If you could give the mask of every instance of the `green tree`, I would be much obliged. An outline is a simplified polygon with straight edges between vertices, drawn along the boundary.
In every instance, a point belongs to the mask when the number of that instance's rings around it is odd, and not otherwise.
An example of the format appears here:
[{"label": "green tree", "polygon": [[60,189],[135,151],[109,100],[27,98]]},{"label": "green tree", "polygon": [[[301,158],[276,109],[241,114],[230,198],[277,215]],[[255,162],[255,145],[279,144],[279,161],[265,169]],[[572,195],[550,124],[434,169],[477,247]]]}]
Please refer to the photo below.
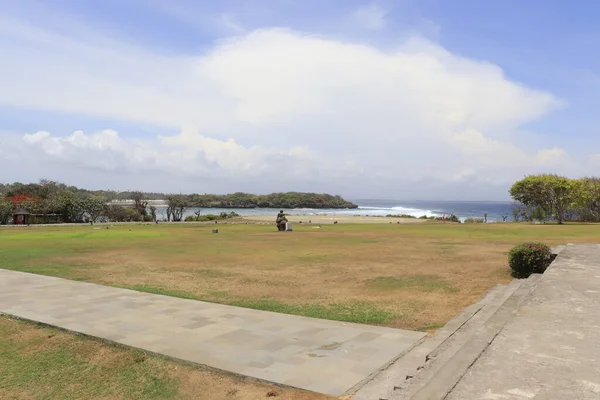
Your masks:
[{"label": "green tree", "polygon": [[584,221],[595,222],[600,222],[600,178],[594,177],[586,177],[575,181],[575,196],[574,203],[577,214],[580,219]]},{"label": "green tree", "polygon": [[166,211],[168,221],[178,222],[182,220],[183,216],[184,209],[188,206],[187,196],[183,195],[167,195],[166,197],[168,205]]},{"label": "green tree", "polygon": [[147,208],[148,202],[144,193],[137,191],[131,193],[131,198],[134,202],[134,207],[140,215],[144,218],[146,217],[147,213]]},{"label": "green tree", "polygon": [[530,215],[531,219],[536,220],[540,222],[544,222],[547,218],[547,216],[542,208],[538,206],[535,206],[531,211]]},{"label": "green tree", "polygon": [[10,202],[3,197],[0,197],[0,225],[4,225],[8,224],[12,216],[13,207],[11,202]]},{"label": "green tree", "polygon": [[554,217],[558,224],[562,224],[568,211],[572,208],[576,197],[576,183],[564,177],[550,174],[542,174],[540,175],[530,175],[512,185],[509,191],[513,199],[532,209],[539,207],[545,215]]},{"label": "green tree", "polygon": [[48,205],[46,212],[52,213],[56,213],[61,215],[62,222],[69,223],[78,222],[82,222],[84,210],[83,209],[83,200],[76,197],[74,193],[66,190],[54,198],[52,200]]},{"label": "green tree", "polygon": [[156,222],[157,220],[157,208],[154,206],[150,206],[149,208],[150,212],[150,216],[153,222]]},{"label": "green tree", "polygon": [[91,222],[94,223],[101,217],[106,215],[107,208],[106,203],[106,199],[103,197],[95,196],[91,196],[81,200],[81,206],[83,213],[87,214]]},{"label": "green tree", "polygon": [[133,208],[129,207],[125,207],[118,205],[107,205],[105,213],[109,220],[115,222],[124,222],[141,221],[142,219],[141,215]]}]

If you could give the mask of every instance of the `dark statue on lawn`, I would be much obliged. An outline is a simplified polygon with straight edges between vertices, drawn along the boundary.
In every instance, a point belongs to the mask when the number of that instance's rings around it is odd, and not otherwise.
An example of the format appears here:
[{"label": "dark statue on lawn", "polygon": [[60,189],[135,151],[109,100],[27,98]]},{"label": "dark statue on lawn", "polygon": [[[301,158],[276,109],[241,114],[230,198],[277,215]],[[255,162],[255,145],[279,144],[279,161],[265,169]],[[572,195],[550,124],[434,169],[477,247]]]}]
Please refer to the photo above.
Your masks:
[{"label": "dark statue on lawn", "polygon": [[281,211],[277,214],[276,222],[275,220],[278,230],[279,231],[286,231],[286,229],[288,221],[283,212],[283,210],[279,210]]}]

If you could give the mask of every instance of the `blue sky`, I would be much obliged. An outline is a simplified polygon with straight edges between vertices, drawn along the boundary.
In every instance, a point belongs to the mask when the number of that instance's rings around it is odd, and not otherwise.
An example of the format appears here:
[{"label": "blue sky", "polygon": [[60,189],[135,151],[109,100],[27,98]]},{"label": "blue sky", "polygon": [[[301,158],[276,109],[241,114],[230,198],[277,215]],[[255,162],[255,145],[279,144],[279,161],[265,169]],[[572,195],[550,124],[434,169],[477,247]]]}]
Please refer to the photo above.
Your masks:
[{"label": "blue sky", "polygon": [[59,0],[52,2],[22,0],[5,2],[0,13],[0,48],[9,62],[0,67],[0,137],[0,181],[55,179],[88,187],[207,192],[300,190],[329,191],[357,197],[394,197],[410,199],[505,199],[510,183],[528,173],[555,172],[571,176],[591,175],[600,165],[598,125],[600,62],[597,55],[599,3],[548,0],[466,1],[419,0],[385,1],[250,0],[246,1],[138,0]]}]

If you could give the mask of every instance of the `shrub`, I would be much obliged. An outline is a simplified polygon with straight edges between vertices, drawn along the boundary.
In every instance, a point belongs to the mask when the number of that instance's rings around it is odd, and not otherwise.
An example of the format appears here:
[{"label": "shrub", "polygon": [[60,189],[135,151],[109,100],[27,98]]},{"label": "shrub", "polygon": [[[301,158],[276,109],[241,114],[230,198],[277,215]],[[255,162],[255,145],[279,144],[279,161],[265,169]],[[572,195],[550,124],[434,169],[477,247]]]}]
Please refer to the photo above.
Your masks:
[{"label": "shrub", "polygon": [[480,223],[484,223],[484,219],[479,218],[467,217],[464,222],[465,224]]},{"label": "shrub", "polygon": [[119,205],[109,205],[105,212],[108,219],[113,222],[127,222],[138,221],[142,220],[142,216],[135,209],[128,207],[123,207]]},{"label": "shrub", "polygon": [[240,215],[233,211],[229,213],[222,212],[218,215],[214,214],[207,214],[203,215],[187,216],[185,219],[186,222],[193,222],[191,221],[203,222],[219,220],[239,217]]},{"label": "shrub", "polygon": [[518,245],[512,248],[509,253],[509,265],[512,270],[512,276],[518,278],[527,278],[533,273],[543,273],[554,259],[549,246],[539,243],[532,242]]},{"label": "shrub", "polygon": [[440,217],[435,217],[435,220],[440,221],[444,218],[445,221],[448,222],[454,222],[459,223],[461,222],[459,218],[456,215],[452,214],[450,216]]},{"label": "shrub", "polygon": [[233,211],[229,213],[225,212],[221,212],[219,216],[222,219],[227,219],[231,218],[240,217],[240,215]]}]

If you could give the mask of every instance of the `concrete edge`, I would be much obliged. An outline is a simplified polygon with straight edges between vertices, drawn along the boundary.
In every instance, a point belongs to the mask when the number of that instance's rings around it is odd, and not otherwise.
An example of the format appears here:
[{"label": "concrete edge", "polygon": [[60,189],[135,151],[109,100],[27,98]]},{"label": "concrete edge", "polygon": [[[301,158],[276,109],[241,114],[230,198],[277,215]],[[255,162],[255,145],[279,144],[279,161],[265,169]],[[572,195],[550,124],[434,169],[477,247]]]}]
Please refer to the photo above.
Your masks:
[{"label": "concrete edge", "polygon": [[[512,295],[511,295],[498,311],[499,316],[495,314],[490,318],[490,322],[492,325],[492,337],[487,340],[484,347],[469,364],[468,366],[454,383],[449,391],[445,394],[444,399],[452,392],[468,371],[487,350],[506,326],[513,318],[523,304],[529,301],[535,290],[535,289],[542,279],[543,274],[536,274],[530,276],[518,290]],[[514,303],[510,310],[503,309],[507,301]],[[511,311],[508,315],[501,315],[501,311]],[[517,292],[524,292],[521,296]]]},{"label": "concrete edge", "polygon": [[558,245],[552,248],[551,249],[551,253],[556,256],[557,256],[568,246],[566,245]]},{"label": "concrete edge", "polygon": [[[521,285],[523,283],[516,279],[514,279],[506,285],[502,287],[491,296],[483,303],[481,308],[478,313],[475,314],[442,342],[437,345],[427,356],[426,361],[429,362],[430,360],[438,358],[442,353],[448,350],[447,344],[453,345],[451,342],[456,335],[461,335],[465,333],[463,326],[467,331],[470,327],[467,324],[479,317],[481,313],[483,321],[481,321],[479,326],[483,326],[514,293]],[[491,307],[492,313],[486,316],[486,315]],[[474,326],[478,326],[476,321]]]},{"label": "concrete edge", "polygon": [[501,287],[484,305],[480,313],[477,314],[454,335],[446,341],[442,343],[429,354],[425,363],[423,363],[416,373],[402,386],[397,394],[401,399],[409,398],[414,395],[427,385],[429,381],[443,371],[444,367],[463,347],[468,345],[482,329],[504,304],[522,285],[522,280],[514,279],[508,284]]},{"label": "concrete edge", "polygon": [[284,389],[291,389],[308,393],[317,393],[326,396],[337,397],[321,393],[312,391],[285,384],[270,381],[217,368],[167,355],[110,340],[50,324],[21,317],[8,313],[0,311],[0,316],[6,316],[15,320],[22,321],[38,326],[50,328],[76,336],[81,336],[94,341],[103,343],[113,347],[121,349],[138,351],[151,356],[170,361],[183,365],[210,372],[215,372],[227,376],[247,381],[265,384]]},{"label": "concrete edge", "polygon": [[410,399],[417,400],[445,399],[462,379],[472,365],[479,359],[509,322],[522,303],[528,300],[543,275],[535,274],[526,279],[524,283],[511,294],[476,334],[474,338],[461,348],[444,364],[443,368],[428,379],[424,385],[411,395]]},{"label": "concrete edge", "polygon": [[446,340],[452,336],[474,317],[477,314],[502,290],[506,286],[501,284],[497,284],[486,292],[478,301],[468,306],[457,315],[449,321],[432,335],[432,339],[437,337],[441,339]]},{"label": "concrete edge", "polygon": [[428,337],[424,333],[422,338],[416,341],[409,347],[403,350],[401,353],[394,357],[388,362],[374,371],[365,378],[353,386],[341,395],[341,397],[348,396],[352,396],[357,393],[360,389],[379,376],[380,374],[388,369],[399,360],[415,348],[423,343]]},{"label": "concrete edge", "polygon": [[397,356],[389,363],[380,368],[368,377],[350,389],[345,395],[357,395],[361,389],[380,378],[385,379],[382,375],[392,368],[402,359],[406,356],[414,355],[415,360],[411,364],[411,370],[418,371],[419,367],[426,363],[429,356],[455,335],[461,328],[467,324],[491,301],[508,285],[497,284],[480,297],[478,301],[468,306],[444,325],[431,336],[425,336],[420,340]]}]

